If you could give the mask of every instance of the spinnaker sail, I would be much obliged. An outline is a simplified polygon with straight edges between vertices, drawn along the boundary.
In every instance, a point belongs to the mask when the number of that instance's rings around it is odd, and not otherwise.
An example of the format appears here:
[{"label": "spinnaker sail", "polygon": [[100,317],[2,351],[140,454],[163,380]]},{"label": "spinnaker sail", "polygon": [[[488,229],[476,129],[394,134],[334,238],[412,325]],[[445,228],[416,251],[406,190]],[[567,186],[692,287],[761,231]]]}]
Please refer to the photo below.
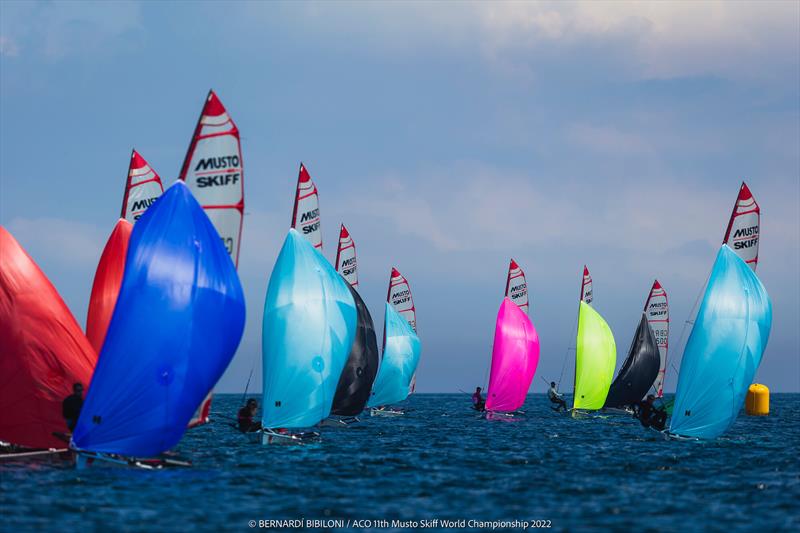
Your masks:
[{"label": "spinnaker sail", "polygon": [[391,303],[394,307],[407,321],[415,333],[417,331],[416,324],[416,310],[408,282],[404,276],[393,266],[391,273],[387,297],[387,302]]},{"label": "spinnaker sail", "polygon": [[213,90],[210,90],[196,127],[178,179],[185,182],[203,208],[216,229],[234,264],[238,266],[244,207],[243,165],[239,130]]},{"label": "spinnaker sail", "polygon": [[143,157],[134,149],[131,155],[120,217],[131,223],[136,222],[148,207],[154,203],[163,193],[163,184],[158,174],[154,171]]},{"label": "spinnaker sail", "polygon": [[302,235],[317,249],[322,250],[322,236],[320,220],[319,198],[317,188],[304,165],[301,162],[299,172],[295,200],[293,211],[291,227],[296,230]]},{"label": "spinnaker sail", "polygon": [[692,330],[685,348],[681,364],[672,419],[668,432],[681,436],[712,439],[724,434],[734,422],[742,406],[748,388],[761,361],[770,333],[772,321],[772,307],[767,291],[749,264],[727,245],[723,244],[717,256]]},{"label": "spinnaker sail", "polygon": [[245,317],[244,296],[235,268],[212,223],[184,183],[177,180],[136,223],[131,234],[124,276],[107,334],[71,444],[79,450],[139,457],[157,455],[174,446],[181,438],[194,411],[222,375],[235,353],[243,332]]},{"label": "spinnaker sail", "polygon": [[612,381],[616,363],[616,348],[613,334],[604,319],[591,307],[583,299],[580,303],[576,349],[576,360],[575,383],[573,402],[573,409],[594,410],[602,408],[604,404]]},{"label": "spinnaker sail", "polygon": [[656,337],[649,324],[647,313],[643,313],[625,360],[617,376],[612,383],[605,401],[604,407],[618,408],[632,405],[640,400],[645,396],[659,374],[660,358],[659,348]]},{"label": "spinnaker sail", "polygon": [[358,284],[356,249],[352,238],[344,224],[341,224],[340,233],[335,264],[336,269],[348,282],[352,287],[357,288]]},{"label": "spinnaker sail", "polygon": [[583,276],[581,290],[581,300],[587,304],[591,304],[593,300],[593,289],[592,278],[590,274],[586,265],[584,265]]},{"label": "spinnaker sail", "polygon": [[410,393],[411,383],[419,361],[421,350],[420,340],[404,316],[398,313],[393,305],[387,301],[385,309],[385,334],[383,356],[368,404],[371,408],[394,404],[404,400]]},{"label": "spinnaker sail", "polygon": [[75,319],[53,285],[16,240],[4,227],[0,225],[0,440],[29,448],[64,448],[64,443],[52,434],[68,431],[61,410],[63,400],[72,393],[73,384],[78,383],[88,386],[97,356]]},{"label": "spinnaker sail", "polygon": [[126,219],[119,219],[112,232],[101,255],[94,278],[88,309],[86,324],[86,335],[96,353],[100,353],[117,299],[122,282],[130,236],[134,225]]},{"label": "spinnaker sail", "polygon": [[666,372],[666,366],[668,353],[669,337],[669,309],[667,293],[656,278],[653,284],[650,292],[644,307],[648,323],[654,335],[659,349],[660,361],[660,366],[658,374],[653,384],[656,394],[659,398],[663,396],[663,385]]},{"label": "spinnaker sail", "polygon": [[379,354],[373,320],[366,305],[354,287],[350,285],[350,291],[355,303],[357,311],[357,326],[355,336],[349,356],[339,379],[332,405],[332,414],[342,416],[356,416],[363,411],[369,398],[373,383],[377,374],[379,362]]},{"label": "spinnaker sail", "polygon": [[329,416],[339,380],[353,345],[358,322],[358,313],[355,301],[348,285],[321,253],[294,229],[290,229],[271,274],[264,309],[262,345],[263,369],[263,403],[262,426],[266,428],[309,428]]},{"label": "spinnaker sail", "polygon": [[503,301],[497,315],[493,347],[491,370],[485,409],[494,412],[511,412],[520,408],[525,400],[539,362],[540,345],[538,335],[526,312],[507,297]]},{"label": "spinnaker sail", "polygon": [[723,241],[743,260],[755,271],[757,265],[760,233],[760,208],[748,187],[743,181],[730,218]]},{"label": "spinnaker sail", "polygon": [[528,313],[529,307],[528,291],[525,273],[512,257],[509,265],[505,295],[509,299],[516,304],[526,313]]}]

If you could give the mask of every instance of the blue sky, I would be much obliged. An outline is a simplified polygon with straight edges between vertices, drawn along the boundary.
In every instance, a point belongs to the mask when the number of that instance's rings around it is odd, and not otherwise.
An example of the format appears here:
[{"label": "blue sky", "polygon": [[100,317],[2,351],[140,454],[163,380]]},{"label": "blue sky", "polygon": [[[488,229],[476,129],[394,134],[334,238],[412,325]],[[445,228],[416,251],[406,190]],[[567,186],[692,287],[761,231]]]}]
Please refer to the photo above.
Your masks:
[{"label": "blue sky", "polygon": [[[247,211],[239,268],[247,299],[248,322],[240,350],[220,384],[221,391],[241,390],[254,361],[259,365],[261,315],[268,277],[289,223],[298,164],[303,160],[319,187],[326,255],[333,259],[339,223],[345,221],[357,244],[362,295],[380,324],[390,269],[396,265],[412,284],[423,347],[417,388],[422,392],[466,390],[486,380],[496,312],[501,301],[509,257],[513,256],[527,272],[532,316],[543,343],[538,376],[557,380],[574,335],[581,267],[588,264],[594,278],[595,306],[615,332],[621,365],[654,276],[668,289],[672,312],[672,360],[678,365],[681,328],[711,267],[741,180],[746,179],[763,210],[759,274],[774,301],[774,327],[757,379],[778,391],[800,391],[800,4],[795,2],[525,3],[88,3],[3,1],[0,6],[0,219],[45,271],[83,325],[94,271],[101,250],[118,216],[130,149],[136,147],[168,184],[176,178],[205,95],[213,86],[242,131]],[[674,390],[677,375],[670,370],[665,389]],[[541,392],[545,385],[537,376],[532,391]]]}]

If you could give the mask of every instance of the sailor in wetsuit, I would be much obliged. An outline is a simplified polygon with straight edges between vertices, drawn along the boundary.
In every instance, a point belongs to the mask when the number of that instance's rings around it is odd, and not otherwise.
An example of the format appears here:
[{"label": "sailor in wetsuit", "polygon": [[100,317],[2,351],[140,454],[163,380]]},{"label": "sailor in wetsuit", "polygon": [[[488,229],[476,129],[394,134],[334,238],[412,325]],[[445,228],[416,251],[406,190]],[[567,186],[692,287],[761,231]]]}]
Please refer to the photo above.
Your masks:
[{"label": "sailor in wetsuit", "polygon": [[254,432],[261,429],[261,422],[253,422],[257,411],[257,401],[251,397],[247,402],[238,412],[237,418],[238,428],[242,433]]},{"label": "sailor in wetsuit", "polygon": [[558,393],[555,382],[551,382],[550,387],[547,394],[549,399],[552,403],[556,404],[555,411],[559,411],[562,407],[566,412],[567,408],[566,403],[562,396]]},{"label": "sailor in wetsuit", "polygon": [[667,416],[666,408],[656,408],[654,405],[655,395],[649,394],[645,401],[640,401],[634,404],[634,416],[639,420],[643,427],[651,427],[659,431],[663,430],[665,427]]},{"label": "sailor in wetsuit", "polygon": [[73,393],[62,401],[62,415],[70,432],[73,431],[77,423],[83,404],[83,386],[80,382],[73,385]]},{"label": "sailor in wetsuit", "polygon": [[481,391],[482,391],[481,387],[476,387],[476,389],[472,396],[472,400],[473,408],[477,411],[483,411],[485,407],[485,402],[482,396]]}]

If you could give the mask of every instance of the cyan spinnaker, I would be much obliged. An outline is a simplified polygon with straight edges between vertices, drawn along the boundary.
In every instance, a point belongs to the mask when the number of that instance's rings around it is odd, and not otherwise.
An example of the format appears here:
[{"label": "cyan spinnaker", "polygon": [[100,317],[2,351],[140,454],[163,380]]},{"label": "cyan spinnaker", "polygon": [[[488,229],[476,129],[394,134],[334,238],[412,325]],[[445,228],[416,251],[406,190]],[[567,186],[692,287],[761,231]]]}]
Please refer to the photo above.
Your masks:
[{"label": "cyan spinnaker", "polygon": [[195,410],[225,371],[241,339],[245,318],[244,296],[234,265],[214,226],[184,183],[177,181],[145,212],[134,226],[130,239],[123,280],[105,340],[73,438],[73,446],[80,450],[140,457],[160,454],[177,444]]},{"label": "cyan spinnaker", "polygon": [[632,405],[642,399],[648,392],[653,385],[659,373],[660,359],[659,347],[654,333],[648,322],[647,314],[643,313],[635,334],[627,356],[617,376],[610,386],[604,407],[618,408]]},{"label": "cyan spinnaker", "polygon": [[523,405],[538,365],[540,348],[538,335],[526,312],[509,298],[505,297],[497,315],[493,347],[491,371],[485,409],[494,412],[513,412]]},{"label": "cyan spinnaker", "polygon": [[347,283],[320,252],[295,229],[290,229],[270,277],[264,309],[262,341],[263,373],[263,407],[262,424],[264,428],[309,428],[329,416],[340,376],[350,353],[357,326],[357,311],[355,302]]},{"label": "cyan spinnaker", "polygon": [[604,319],[585,300],[581,300],[580,305],[577,338],[575,383],[573,405],[573,409],[590,410],[596,410],[602,408],[605,402],[613,376],[616,363],[616,349],[613,334]]},{"label": "cyan spinnaker", "polygon": [[387,301],[385,311],[385,332],[383,356],[368,404],[371,407],[385,406],[403,401],[410,393],[411,383],[419,361],[421,350],[420,340],[405,317],[400,314],[391,303]]},{"label": "cyan spinnaker", "polygon": [[693,328],[686,345],[681,364],[673,414],[668,432],[681,436],[712,439],[724,434],[734,422],[743,404],[747,390],[761,361],[769,337],[772,320],[772,307],[767,291],[751,267],[727,245],[723,245],[717,255]]},{"label": "cyan spinnaker", "polygon": [[350,285],[350,291],[354,299],[358,314],[358,320],[356,333],[347,362],[341,374],[334,398],[331,414],[342,416],[356,416],[362,412],[369,398],[373,383],[377,374],[379,363],[379,352],[372,318],[366,305],[354,287]]}]

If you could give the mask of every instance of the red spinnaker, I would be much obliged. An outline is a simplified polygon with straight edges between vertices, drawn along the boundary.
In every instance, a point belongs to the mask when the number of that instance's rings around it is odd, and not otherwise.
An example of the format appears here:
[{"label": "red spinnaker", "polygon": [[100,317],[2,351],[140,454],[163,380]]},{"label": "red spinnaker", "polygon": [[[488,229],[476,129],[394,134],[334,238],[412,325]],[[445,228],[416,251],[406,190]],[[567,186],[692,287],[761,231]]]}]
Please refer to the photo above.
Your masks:
[{"label": "red spinnaker", "polygon": [[86,323],[86,335],[96,353],[100,353],[117,299],[123,277],[128,244],[133,225],[125,219],[119,219],[114,228],[106,244],[97,267],[92,288]]},{"label": "red spinnaker", "polygon": [[53,432],[66,432],[67,428],[61,412],[62,400],[72,393],[72,384],[79,382],[88,387],[97,357],[80,327],[54,287],[36,264],[7,230],[0,225],[0,440],[23,446],[35,448],[63,447],[65,442],[53,436]]}]

